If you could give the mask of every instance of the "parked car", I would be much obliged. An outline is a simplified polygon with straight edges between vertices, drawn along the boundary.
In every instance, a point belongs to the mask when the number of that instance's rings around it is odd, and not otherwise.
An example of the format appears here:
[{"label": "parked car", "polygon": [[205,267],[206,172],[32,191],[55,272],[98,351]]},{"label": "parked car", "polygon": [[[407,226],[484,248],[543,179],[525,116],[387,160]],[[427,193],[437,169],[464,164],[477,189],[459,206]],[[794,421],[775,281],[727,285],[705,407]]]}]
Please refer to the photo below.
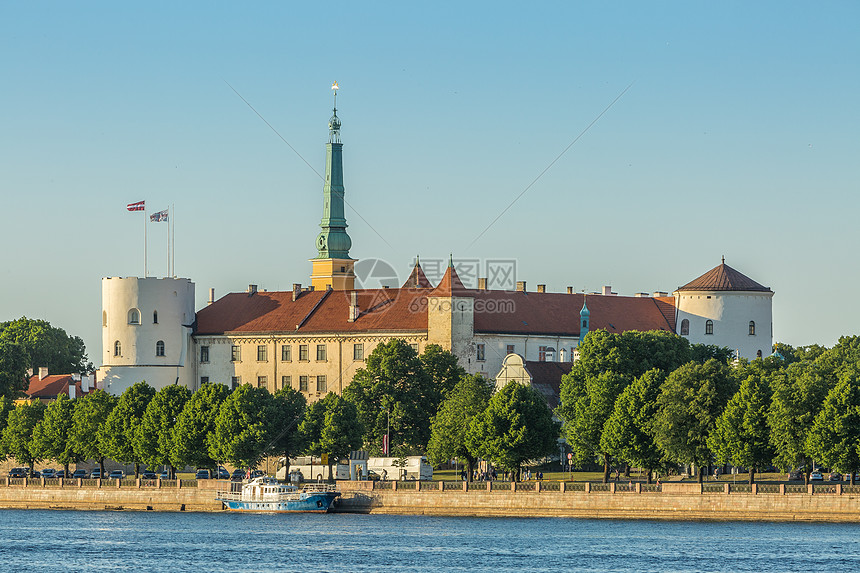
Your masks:
[{"label": "parked car", "polygon": [[381,476],[373,470],[367,470],[367,471],[363,479],[367,480],[368,481],[377,481],[381,480]]},{"label": "parked car", "polygon": [[258,477],[262,477],[266,475],[262,470],[253,470],[251,473],[251,479],[257,478]]},{"label": "parked car", "polygon": [[33,471],[30,475],[29,477],[32,479],[38,479],[42,477],[40,472],[38,471]]},{"label": "parked car", "polygon": [[810,481],[823,481],[823,476],[820,472],[816,471],[812,471],[814,472],[811,472],[809,477]]},{"label": "parked car", "polygon": [[8,472],[8,477],[13,478],[26,478],[28,473],[28,468],[13,468]]},{"label": "parked car", "polygon": [[100,479],[102,476],[100,468],[96,468],[95,470],[94,468],[90,474],[90,479]]},{"label": "parked car", "polygon": [[223,467],[219,467],[218,470],[218,479],[227,480],[231,477],[229,472]]},{"label": "parked car", "polygon": [[54,477],[60,479],[64,479],[66,476],[65,470],[63,469],[61,469],[54,474]]},{"label": "parked car", "polygon": [[125,472],[122,470],[112,470],[109,475],[109,479],[113,480],[116,479],[120,479],[120,480],[125,478]]},{"label": "parked car", "polygon": [[46,468],[40,471],[43,478],[52,478],[56,477],[56,472],[54,469],[50,468]]},{"label": "parked car", "polygon": [[244,479],[245,473],[246,472],[241,469],[235,469],[230,477],[231,481],[241,481]]},{"label": "parked car", "polygon": [[831,472],[828,477],[829,481],[842,481],[842,474],[841,474],[837,472]]},{"label": "parked car", "polygon": [[170,479],[170,471],[168,470],[164,470],[160,473],[159,478],[163,480],[167,480]]},{"label": "parked car", "polygon": [[198,480],[203,480],[210,479],[210,471],[206,469],[198,469],[195,475],[195,479]]},{"label": "parked car", "polygon": [[153,471],[147,470],[148,471],[143,471],[141,474],[141,479],[150,480],[154,480],[158,478],[157,474]]},{"label": "parked car", "polygon": [[788,480],[791,481],[797,481],[802,479],[803,478],[803,474],[801,470],[799,469],[793,469],[795,470],[791,470],[788,474]]},{"label": "parked car", "polygon": [[73,478],[79,479],[83,479],[87,478],[88,473],[87,470],[78,468],[80,469],[76,469],[72,475]]}]

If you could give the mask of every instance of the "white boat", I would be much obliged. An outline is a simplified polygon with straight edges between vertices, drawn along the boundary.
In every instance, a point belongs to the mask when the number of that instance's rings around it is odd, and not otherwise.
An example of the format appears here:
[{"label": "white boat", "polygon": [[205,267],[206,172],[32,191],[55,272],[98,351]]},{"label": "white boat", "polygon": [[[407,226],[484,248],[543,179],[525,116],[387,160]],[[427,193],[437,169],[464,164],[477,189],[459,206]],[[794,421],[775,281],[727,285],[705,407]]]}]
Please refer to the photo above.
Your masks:
[{"label": "white boat", "polygon": [[241,484],[234,484],[238,491],[219,491],[216,496],[216,500],[221,501],[227,510],[254,512],[311,512],[324,513],[328,511],[334,501],[340,494],[334,484],[306,484],[300,489],[294,485],[284,484],[269,476],[262,476]]}]

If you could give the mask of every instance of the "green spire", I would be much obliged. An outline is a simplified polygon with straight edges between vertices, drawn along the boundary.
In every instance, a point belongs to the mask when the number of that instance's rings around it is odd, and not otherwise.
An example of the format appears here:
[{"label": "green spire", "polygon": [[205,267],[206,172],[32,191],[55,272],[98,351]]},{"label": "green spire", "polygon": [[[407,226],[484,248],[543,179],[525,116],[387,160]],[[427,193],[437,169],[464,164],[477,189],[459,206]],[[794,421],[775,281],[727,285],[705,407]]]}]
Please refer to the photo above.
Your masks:
[{"label": "green spire", "polygon": [[350,259],[349,252],[351,245],[351,240],[346,231],[347,225],[344,212],[344,190],[343,179],[342,146],[340,139],[340,130],[341,122],[336,113],[336,97],[338,87],[336,81],[332,87],[334,91],[334,105],[333,114],[329,122],[330,137],[326,147],[326,162],[324,192],[324,210],[320,226],[322,230],[317,238],[316,245],[319,259]]}]

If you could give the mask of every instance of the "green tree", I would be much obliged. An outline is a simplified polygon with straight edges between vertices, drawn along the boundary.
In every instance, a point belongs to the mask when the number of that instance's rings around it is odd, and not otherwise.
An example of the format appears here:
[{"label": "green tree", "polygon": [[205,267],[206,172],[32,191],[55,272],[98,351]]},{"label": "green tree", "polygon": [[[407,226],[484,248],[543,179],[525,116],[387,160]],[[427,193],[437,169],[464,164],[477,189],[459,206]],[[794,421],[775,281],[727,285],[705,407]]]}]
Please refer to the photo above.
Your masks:
[{"label": "green tree", "polygon": [[38,452],[34,446],[32,438],[34,429],[43,416],[45,407],[40,401],[24,402],[16,406],[9,414],[6,425],[0,438],[0,447],[7,457],[13,457],[18,463],[28,466],[32,474],[35,462],[41,459]]},{"label": "green tree", "polygon": [[740,388],[730,400],[724,410],[717,419],[715,428],[708,437],[707,444],[719,462],[748,467],[749,471],[749,484],[754,483],[755,468],[770,464],[775,454],[770,438],[770,432],[767,420],[771,397],[771,391],[768,382],[760,376],[751,375],[742,382]]},{"label": "green tree", "polygon": [[855,374],[849,372],[828,393],[808,435],[806,449],[816,459],[835,470],[850,473],[852,486],[854,482],[854,476],[860,467],[860,382]]},{"label": "green tree", "polygon": [[653,421],[658,409],[657,402],[665,375],[664,371],[652,369],[635,379],[633,383],[627,386],[615,402],[613,410],[603,429],[600,448],[614,457],[623,460],[631,465],[647,469],[647,482],[651,484],[653,471],[664,467],[663,456],[653,437]]},{"label": "green tree", "polygon": [[[14,404],[11,398],[0,394],[0,435],[5,428],[7,424],[9,414],[14,408]],[[1,449],[0,451],[0,460],[6,458]]]},{"label": "green tree", "polygon": [[518,478],[523,462],[541,458],[555,451],[559,434],[559,426],[552,418],[552,413],[547,406],[543,396],[531,387],[512,381],[507,384],[493,395],[486,409],[472,419],[466,439],[466,446],[470,451],[504,469],[515,471]]},{"label": "green tree", "polygon": [[734,392],[736,385],[727,365],[712,358],[703,364],[689,363],[671,372],[662,386],[658,402],[658,410],[654,425],[655,441],[669,460],[683,464],[694,464],[698,471],[698,478],[701,483],[703,475],[701,469],[710,463],[711,453],[707,443],[707,437],[714,427],[717,418]]},{"label": "green tree", "polygon": [[69,465],[85,459],[80,451],[75,448],[76,443],[71,437],[73,426],[73,415],[78,402],[70,400],[66,394],[60,394],[57,399],[49,404],[46,408],[42,418],[33,430],[32,441],[32,449],[36,457],[43,459],[52,459],[63,465],[67,476],[69,473]]},{"label": "green tree", "polygon": [[711,359],[714,359],[720,362],[727,363],[734,357],[734,351],[730,348],[713,345],[699,344],[692,344],[690,348],[691,352],[691,356],[690,360],[699,363],[704,363]]},{"label": "green tree", "polygon": [[209,456],[208,438],[214,432],[220,405],[230,393],[230,389],[225,385],[221,384],[205,383],[194,393],[185,405],[178,417],[172,431],[173,449],[171,453],[171,463],[174,467],[187,464],[197,467],[209,467],[217,469],[218,461]]},{"label": "green tree", "polygon": [[28,387],[27,369],[29,368],[29,359],[25,349],[21,344],[0,339],[0,395],[13,398],[20,396]]},{"label": "green tree", "polygon": [[220,405],[214,431],[207,440],[210,457],[214,460],[226,461],[237,467],[255,467],[264,456],[265,449],[271,438],[270,428],[272,395],[264,388],[255,388],[248,384],[243,384],[229,394]]},{"label": "green tree", "polygon": [[155,389],[148,385],[144,380],[129,387],[123,392],[115,406],[108,416],[105,424],[99,427],[98,436],[102,451],[106,456],[122,463],[135,463],[135,478],[139,476],[139,467],[140,459],[136,456],[134,447],[135,435],[148,406],[155,394]]},{"label": "green tree", "polygon": [[74,408],[72,430],[69,438],[75,451],[80,452],[83,459],[90,459],[99,463],[101,474],[105,475],[104,460],[106,455],[100,435],[101,428],[106,425],[108,418],[118,401],[116,397],[104,391],[96,390],[76,399],[76,404]]},{"label": "green tree", "polygon": [[33,368],[35,373],[39,367],[48,367],[49,371],[56,374],[84,373],[93,370],[92,364],[88,362],[85,346],[80,337],[68,335],[62,328],[50,326],[50,322],[23,317],[16,320],[0,323],[0,342],[12,342],[22,346],[28,358],[28,368]]},{"label": "green tree", "polygon": [[479,375],[464,375],[442,403],[431,422],[431,437],[428,444],[427,457],[432,464],[439,465],[455,457],[466,460],[467,466],[467,479],[471,481],[474,464],[478,456],[467,447],[467,436],[472,419],[486,409],[493,392],[493,383]]},{"label": "green tree", "polygon": [[775,449],[775,464],[784,471],[799,467],[803,470],[805,481],[809,481],[809,467],[810,457],[807,447],[807,437],[826,397],[837,381],[835,377],[813,362],[804,361],[793,364],[783,371],[776,374],[771,378],[772,398],[768,418],[772,443]]},{"label": "green tree", "polygon": [[[174,453],[173,440],[173,430],[177,419],[191,395],[188,388],[175,384],[164,387],[156,392],[146,409],[135,431],[132,443],[136,458],[151,468],[161,465],[170,467],[171,475],[175,475],[175,468],[172,458]],[[186,462],[182,460],[180,466]]]},{"label": "green tree", "polygon": [[420,358],[424,371],[430,376],[433,387],[437,395],[433,397],[437,407],[466,374],[465,369],[460,365],[456,355],[436,344],[427,344]]},{"label": "green tree", "polygon": [[333,461],[348,456],[351,451],[358,449],[361,445],[364,432],[356,405],[333,393],[328,393],[323,399],[309,405],[304,418],[299,426],[299,430],[305,441],[307,454],[315,455],[328,454],[328,462],[329,476],[333,477],[332,469]]},{"label": "green tree", "polygon": [[273,436],[267,449],[284,459],[285,477],[289,474],[289,460],[304,449],[304,437],[299,429],[299,425],[305,414],[307,402],[304,396],[299,392],[290,387],[284,387],[273,394],[272,413],[272,432]]},{"label": "green tree", "polygon": [[343,392],[343,397],[356,405],[361,423],[365,430],[364,446],[376,454],[382,451],[383,437],[389,430],[390,419],[390,444],[392,450],[400,448],[416,452],[423,452],[430,437],[430,418],[436,413],[438,393],[434,390],[432,379],[425,371],[416,351],[403,340],[393,339],[387,343],[378,345],[368,357],[365,368],[357,370],[352,381]]}]

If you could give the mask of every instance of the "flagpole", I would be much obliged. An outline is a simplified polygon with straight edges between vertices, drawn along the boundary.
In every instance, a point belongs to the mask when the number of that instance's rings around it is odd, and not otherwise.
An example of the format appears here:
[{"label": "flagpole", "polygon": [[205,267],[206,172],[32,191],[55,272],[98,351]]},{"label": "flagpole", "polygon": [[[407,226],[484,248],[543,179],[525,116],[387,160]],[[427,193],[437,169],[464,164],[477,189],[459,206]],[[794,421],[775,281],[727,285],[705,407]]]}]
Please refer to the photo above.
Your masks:
[{"label": "flagpole", "polygon": [[167,241],[166,249],[167,251],[167,277],[171,277],[170,263],[171,265],[170,256],[170,243],[171,237],[170,222],[171,216],[170,211],[170,207],[168,207]]},{"label": "flagpole", "polygon": [[[171,223],[173,226],[173,232],[172,236],[173,240],[172,245],[172,257],[171,276],[175,276],[175,219],[171,218]],[[174,212],[172,217],[175,217],[175,202],[172,206]]]},{"label": "flagpole", "polygon": [[146,225],[147,221],[147,214],[145,206],[144,207],[144,265],[144,278],[146,278],[148,274],[147,269],[147,237],[146,235],[147,229]]}]

